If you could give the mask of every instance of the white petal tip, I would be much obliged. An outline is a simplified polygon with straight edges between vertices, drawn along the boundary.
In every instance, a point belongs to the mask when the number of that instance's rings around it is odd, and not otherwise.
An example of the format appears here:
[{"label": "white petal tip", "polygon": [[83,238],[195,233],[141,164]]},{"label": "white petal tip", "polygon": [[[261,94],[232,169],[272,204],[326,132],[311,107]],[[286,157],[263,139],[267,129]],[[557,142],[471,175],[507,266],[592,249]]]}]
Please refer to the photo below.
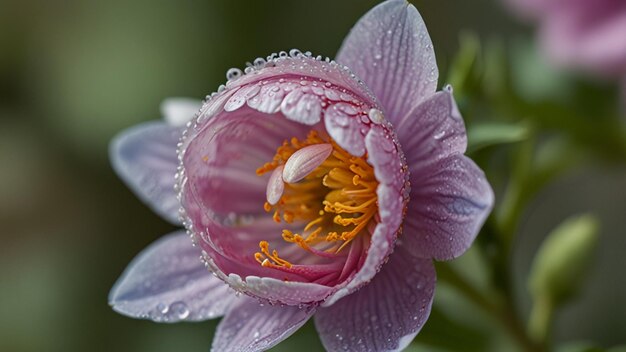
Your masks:
[{"label": "white petal tip", "polygon": [[166,122],[171,126],[183,126],[194,117],[195,114],[199,111],[202,106],[202,102],[198,100],[189,98],[167,98],[161,103],[160,108],[162,114]]},{"label": "white petal tip", "polygon": [[281,198],[284,191],[284,183],[282,177],[284,165],[280,165],[273,171],[271,175],[267,185],[266,194],[267,202],[271,205],[275,205]]},{"label": "white petal tip", "polygon": [[329,157],[332,152],[333,148],[331,144],[325,143],[327,144],[316,144],[305,147],[295,152],[286,162],[282,175],[283,180],[288,183],[295,183],[303,179],[324,162]]}]

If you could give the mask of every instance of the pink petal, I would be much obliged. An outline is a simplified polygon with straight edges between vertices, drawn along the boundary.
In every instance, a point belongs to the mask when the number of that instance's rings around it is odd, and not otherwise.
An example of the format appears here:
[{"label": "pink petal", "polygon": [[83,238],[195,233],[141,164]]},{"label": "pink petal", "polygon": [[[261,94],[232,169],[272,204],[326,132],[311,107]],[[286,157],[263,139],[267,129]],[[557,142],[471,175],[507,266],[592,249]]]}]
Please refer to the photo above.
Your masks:
[{"label": "pink petal", "polygon": [[329,157],[333,150],[332,144],[314,144],[298,150],[288,159],[283,170],[283,180],[288,183],[295,183],[301,180],[308,175],[325,161]]},{"label": "pink petal", "polygon": [[[353,97],[374,107],[378,107],[376,98],[365,84],[358,79],[349,69],[333,61],[319,60],[302,55],[298,57],[277,58],[260,71],[255,71],[227,84],[227,91],[231,91],[253,84],[262,83],[261,92],[247,101],[248,106],[258,111],[269,113],[276,112],[276,104],[283,102],[285,95],[295,90],[303,89],[302,93],[315,94],[318,98],[328,93],[328,99],[333,101],[346,100],[351,101]],[[329,86],[318,86],[314,89],[309,87],[320,82],[328,82]],[[350,92],[343,99],[339,92]],[[263,85],[265,81],[269,82]]]},{"label": "pink petal", "polygon": [[359,20],[345,40],[337,56],[337,61],[350,67],[357,76],[361,78],[379,99],[388,120],[394,123],[404,117],[414,106],[435,92],[438,78],[438,70],[432,43],[423,20],[414,6],[403,0],[392,0],[383,2],[371,10]]},{"label": "pink petal", "polygon": [[198,113],[202,105],[202,102],[196,99],[184,98],[166,98],[161,104],[160,109],[165,121],[171,126],[183,127]]},{"label": "pink petal", "polygon": [[113,168],[121,178],[140,199],[159,215],[174,224],[180,224],[178,217],[178,210],[180,206],[174,188],[176,171],[178,166],[178,160],[176,154],[177,144],[182,133],[181,129],[169,126],[162,122],[150,122],[135,126],[122,132],[114,138],[110,145],[110,157]]},{"label": "pink petal", "polygon": [[187,146],[183,160],[187,181],[191,186],[190,191],[196,194],[196,198],[208,213],[217,213],[225,216],[229,213],[252,214],[264,214],[263,205],[266,199],[266,191],[269,175],[262,177],[257,176],[256,169],[272,159],[278,146],[285,140],[284,130],[291,131],[292,136],[301,137],[306,134],[307,129],[278,115],[260,115],[246,106],[228,114],[228,118],[211,118],[198,134]]},{"label": "pink petal", "polygon": [[152,244],[135,257],[110,292],[109,303],[119,313],[133,317],[148,319],[159,322],[200,321],[221,316],[236,298],[234,292],[222,281],[212,275],[200,260],[200,250],[192,246],[191,238],[183,231],[178,231],[162,238]]},{"label": "pink petal", "polygon": [[466,132],[463,120],[458,110],[450,89],[445,89],[428,98],[420,104],[398,123],[397,128],[398,137],[406,156],[408,165],[412,174],[427,176],[422,170],[435,162],[452,154],[465,152],[467,144]]},{"label": "pink petal", "polygon": [[281,106],[281,110],[286,117],[294,121],[309,125],[314,125],[321,120],[321,116],[322,108],[320,99],[313,94],[305,94],[302,89],[297,89],[290,92],[284,99]]},{"label": "pink petal", "polygon": [[[225,224],[221,224],[215,219],[196,207],[186,207],[188,217],[194,219],[194,225],[197,243],[205,252],[204,257],[210,269],[237,291],[246,293],[268,301],[291,305],[308,304],[324,300],[332,292],[332,287],[310,282],[308,278],[274,269],[262,267],[254,258],[254,254],[259,251],[259,241],[264,240],[270,241],[275,249],[297,263],[306,259],[309,254],[298,247],[282,240],[280,235],[283,228],[295,230],[294,225],[287,226],[283,223],[277,224],[268,216],[255,219],[236,218],[232,219],[228,218],[224,219]],[[184,203],[192,205],[197,202],[188,202],[185,198]],[[193,194],[186,192],[186,197]]]},{"label": "pink petal", "polygon": [[[238,252],[232,250],[226,251],[226,257],[212,247],[201,241],[201,245],[206,252],[206,261],[210,269],[235,290],[257,297],[267,302],[271,302],[294,306],[309,305],[322,301],[332,292],[332,287],[310,282],[300,282],[306,279],[296,277],[297,275],[284,272],[278,270],[265,268],[253,261],[253,253],[239,258]],[[254,251],[255,247],[249,246],[248,249]],[[276,246],[280,250],[286,247]]]},{"label": "pink petal", "polygon": [[212,345],[211,351],[228,352],[253,352],[266,350],[274,346],[288,337],[301,327],[315,312],[315,308],[302,308],[283,306],[261,305],[257,300],[245,297],[239,300],[230,310],[218,326]]},{"label": "pink petal", "polygon": [[482,171],[468,158],[462,155],[453,155],[439,161],[422,174],[411,174],[412,187],[411,192],[411,199],[404,224],[404,229],[401,239],[414,255],[426,258],[433,258],[437,260],[448,260],[459,256],[467,250],[473,241],[490,212],[493,206],[494,198],[493,192]]},{"label": "pink petal", "polygon": [[354,351],[398,351],[404,349],[421,329],[428,317],[431,309],[436,278],[431,260],[419,258],[411,255],[399,245],[389,262],[368,285],[330,307],[320,309],[315,316],[315,324],[325,348],[329,351],[349,350]]},{"label": "pink petal", "polygon": [[622,1],[606,1],[588,2],[570,5],[544,19],[540,32],[543,48],[554,62],[569,67],[583,68],[596,73],[610,76],[616,74],[620,75],[626,73],[626,41],[624,37],[626,30],[626,3]]}]

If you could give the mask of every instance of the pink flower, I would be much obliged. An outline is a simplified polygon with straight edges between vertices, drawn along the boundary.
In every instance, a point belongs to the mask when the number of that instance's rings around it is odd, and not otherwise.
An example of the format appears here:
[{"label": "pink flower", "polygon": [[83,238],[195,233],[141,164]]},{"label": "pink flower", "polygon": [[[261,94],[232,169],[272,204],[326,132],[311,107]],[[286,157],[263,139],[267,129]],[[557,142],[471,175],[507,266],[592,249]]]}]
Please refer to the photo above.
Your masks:
[{"label": "pink flower", "polygon": [[540,26],[540,37],[543,48],[553,62],[567,67],[580,68],[602,75],[617,75],[621,77],[626,77],[626,1],[620,0],[509,0],[515,10],[524,16],[537,20]]},{"label": "pink flower", "polygon": [[[159,321],[202,320],[224,315],[212,344],[215,351],[254,351],[267,349],[289,336],[313,316],[323,344],[329,350],[395,351],[407,346],[429,317],[436,279],[432,261],[456,258],[469,247],[492,208],[493,193],[481,170],[463,154],[467,145],[465,128],[449,88],[435,93],[438,73],[431,41],[418,11],[404,0],[390,0],[374,8],[358,22],[342,45],[336,62],[294,50],[254,61],[244,74],[235,68],[228,71],[228,83],[207,99],[184,132],[176,155],[175,151],[182,130],[179,117],[185,115],[174,101],[165,104],[166,121],[138,126],[120,135],[112,145],[113,164],[120,174],[142,198],[158,212],[176,224],[178,205],[172,183],[176,169],[182,222],[198,247],[194,247],[183,231],[171,234],[151,245],[134,260],[110,293],[110,304],[120,313]],[[201,254],[213,277],[197,259]]]}]

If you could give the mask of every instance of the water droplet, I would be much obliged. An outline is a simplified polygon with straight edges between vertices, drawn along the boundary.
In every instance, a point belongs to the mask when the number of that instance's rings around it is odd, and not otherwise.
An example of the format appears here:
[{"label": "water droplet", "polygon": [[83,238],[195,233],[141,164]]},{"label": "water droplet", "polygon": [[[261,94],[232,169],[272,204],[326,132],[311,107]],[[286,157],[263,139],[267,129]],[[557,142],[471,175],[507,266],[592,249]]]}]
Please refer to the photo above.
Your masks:
[{"label": "water droplet", "polygon": [[243,73],[240,69],[236,68],[231,68],[227,71],[226,76],[226,77],[228,81],[235,80],[242,76],[243,74]]},{"label": "water droplet", "polygon": [[159,303],[156,308],[159,313],[163,314],[167,314],[169,310],[169,306],[167,304],[163,303]]},{"label": "water droplet", "polygon": [[169,309],[173,315],[180,319],[185,319],[189,316],[190,312],[187,306],[184,302],[180,301],[179,301],[172,303],[169,308]]},{"label": "water droplet", "polygon": [[253,63],[254,67],[258,69],[261,68],[263,68],[266,64],[266,60],[264,58],[258,57],[260,58],[255,59]]},{"label": "water droplet", "polygon": [[438,140],[445,136],[445,131],[441,131],[437,133],[433,136],[434,139]]},{"label": "water droplet", "polygon": [[294,58],[298,57],[302,55],[301,51],[297,49],[291,49],[289,53],[289,56],[293,58]]}]

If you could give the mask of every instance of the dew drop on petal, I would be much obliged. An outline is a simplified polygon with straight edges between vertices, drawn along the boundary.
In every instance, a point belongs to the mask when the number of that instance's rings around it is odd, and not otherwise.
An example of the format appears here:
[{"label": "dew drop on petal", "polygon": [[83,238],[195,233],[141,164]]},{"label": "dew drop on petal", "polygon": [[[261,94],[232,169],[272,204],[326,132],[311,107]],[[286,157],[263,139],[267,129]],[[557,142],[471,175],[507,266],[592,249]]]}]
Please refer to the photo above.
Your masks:
[{"label": "dew drop on petal", "polygon": [[156,308],[159,313],[163,314],[167,314],[169,310],[169,306],[167,304],[160,302],[162,303],[157,304]]},{"label": "dew drop on petal", "polygon": [[171,304],[169,308],[171,314],[177,318],[180,319],[186,319],[190,314],[189,308],[187,306],[184,302],[180,301],[176,301]]},{"label": "dew drop on petal", "polygon": [[227,71],[226,76],[227,80],[230,81],[235,80],[239,78],[243,75],[243,73],[240,69],[236,68],[231,68]]}]

